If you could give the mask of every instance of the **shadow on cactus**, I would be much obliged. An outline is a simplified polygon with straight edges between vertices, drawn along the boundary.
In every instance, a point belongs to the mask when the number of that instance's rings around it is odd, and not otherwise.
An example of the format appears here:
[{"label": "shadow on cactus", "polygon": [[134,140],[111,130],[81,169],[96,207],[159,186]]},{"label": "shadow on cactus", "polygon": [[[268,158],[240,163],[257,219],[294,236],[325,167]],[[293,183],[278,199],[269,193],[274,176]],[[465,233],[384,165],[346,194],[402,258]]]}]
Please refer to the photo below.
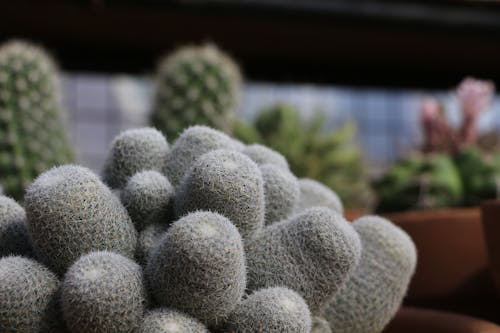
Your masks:
[{"label": "shadow on cactus", "polygon": [[239,67],[229,56],[212,45],[208,44],[203,46],[191,46],[183,47],[170,54],[161,61],[157,71],[156,93],[153,107],[152,122],[155,127],[164,132],[169,140],[173,140],[186,128],[192,125],[206,125],[223,131],[230,134],[233,126],[235,110],[239,100],[241,80],[241,75]]},{"label": "shadow on cactus", "polygon": [[6,194],[18,200],[22,200],[24,190],[37,175],[53,166],[68,163],[73,160],[73,155],[64,126],[63,115],[59,101],[59,91],[56,66],[50,56],[45,51],[38,47],[23,41],[12,41],[4,44],[0,47],[0,184]]},{"label": "shadow on cactus", "polygon": [[356,126],[352,123],[348,123],[336,131],[328,132],[324,129],[325,116],[319,113],[311,120],[305,121],[296,109],[289,105],[279,104],[262,111],[252,125],[239,121],[235,125],[234,134],[237,138],[247,143],[260,143],[268,146],[284,155],[287,159],[293,172],[299,177],[312,178],[320,181],[335,190],[349,208],[366,208],[370,206],[373,197],[372,192],[364,166],[361,152],[356,142]]}]

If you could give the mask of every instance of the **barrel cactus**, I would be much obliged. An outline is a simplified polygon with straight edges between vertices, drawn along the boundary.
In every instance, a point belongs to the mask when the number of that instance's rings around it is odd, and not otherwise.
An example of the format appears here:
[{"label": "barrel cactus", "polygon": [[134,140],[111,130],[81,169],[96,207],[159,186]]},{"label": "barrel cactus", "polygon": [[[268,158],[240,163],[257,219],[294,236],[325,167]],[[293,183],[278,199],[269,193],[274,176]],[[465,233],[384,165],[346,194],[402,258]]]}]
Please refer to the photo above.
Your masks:
[{"label": "barrel cactus", "polygon": [[198,124],[211,126],[228,133],[232,131],[235,112],[240,93],[241,77],[240,71],[236,63],[226,54],[213,45],[204,45],[202,46],[189,46],[178,49],[161,61],[157,73],[156,94],[152,117],[152,124],[165,133],[168,138],[176,138],[185,127]]},{"label": "barrel cactus", "polygon": [[55,165],[64,164],[73,161],[73,154],[64,125],[64,115],[60,103],[57,70],[53,60],[42,48],[23,41],[10,41],[0,47],[0,183],[5,193],[17,200],[21,200],[25,189],[37,175]]}]

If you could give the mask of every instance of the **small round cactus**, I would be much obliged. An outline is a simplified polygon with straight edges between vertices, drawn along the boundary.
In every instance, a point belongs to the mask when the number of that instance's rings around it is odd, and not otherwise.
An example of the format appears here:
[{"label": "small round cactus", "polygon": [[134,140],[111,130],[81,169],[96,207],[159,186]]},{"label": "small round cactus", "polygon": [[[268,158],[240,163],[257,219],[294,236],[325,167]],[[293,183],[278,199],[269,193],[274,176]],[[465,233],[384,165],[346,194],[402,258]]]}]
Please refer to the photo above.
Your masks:
[{"label": "small round cactus", "polygon": [[137,230],[142,230],[147,226],[153,223],[168,223],[172,213],[174,189],[166,177],[156,171],[142,171],[131,177],[120,193],[120,197],[123,204],[127,210]]},{"label": "small round cactus", "polygon": [[224,321],[240,300],[244,293],[246,283],[244,250],[241,238],[235,226],[225,217],[216,213],[199,211],[187,215],[172,224],[150,255],[145,272],[149,287],[156,301],[162,306],[178,309],[196,318],[209,327],[217,325]]},{"label": "small round cactus", "polygon": [[373,216],[366,216],[352,223],[360,236],[362,245],[361,259],[359,264],[345,285],[325,311],[325,317],[329,322],[333,332],[358,333],[364,333],[381,332],[396,312],[401,304],[416,266],[416,249],[410,237],[402,230],[384,218]]},{"label": "small round cactus", "polygon": [[275,165],[280,168],[288,170],[289,169],[289,165],[285,157],[276,151],[272,150],[272,149],[262,145],[258,144],[252,144],[244,147],[243,153],[250,157],[254,161],[259,165],[267,164],[271,164]]},{"label": "small round cactus", "polygon": [[181,48],[164,59],[159,66],[157,75],[156,94],[152,119],[153,124],[166,133],[168,137],[175,138],[186,127],[197,124],[210,126],[228,133],[232,131],[236,107],[239,99],[241,74],[237,65],[229,56],[212,45],[190,46]]},{"label": "small round cactus", "polygon": [[87,168],[71,165],[67,165],[52,169],[39,176],[27,190],[25,201],[29,232],[37,257],[53,269],[57,273],[62,275],[69,266],[82,255],[96,250],[112,250],[130,257],[134,255],[137,235],[129,216],[117,197],[100,181],[98,177]]},{"label": "small round cactus", "polygon": [[175,310],[162,308],[164,309],[156,309],[147,313],[144,318],[138,333],[209,333],[208,329],[204,325],[194,318]]},{"label": "small round cactus", "polygon": [[103,251],[88,254],[77,260],[69,269],[65,275],[63,283],[61,300],[63,316],[67,326],[72,332],[90,333],[111,332],[115,333],[132,332],[140,327],[145,307],[145,298],[146,294],[143,284],[141,267],[128,258],[115,253]]},{"label": "small round cactus", "polygon": [[322,317],[317,316],[312,318],[312,326],[311,333],[333,333],[327,320]]},{"label": "small round cactus", "polygon": [[225,216],[237,227],[243,238],[245,238],[261,229],[264,223],[264,210],[265,210],[263,181],[261,172],[258,167],[249,157],[239,152],[221,149],[210,152],[200,157],[189,171],[178,188],[174,206],[176,215],[181,216],[189,212],[200,210],[209,210],[217,212]]},{"label": "small round cactus", "polygon": [[289,171],[272,164],[265,164],[260,167],[264,183],[265,205],[265,223],[268,225],[287,218],[291,215],[299,199],[300,192],[299,183],[296,177]]},{"label": "small round cactus", "polygon": [[179,138],[175,141],[169,154],[168,154],[164,173],[175,187],[179,184],[187,171],[191,168],[192,164],[202,155],[213,150],[220,149],[232,149],[237,150],[237,146],[236,141],[225,134],[221,132],[205,126],[192,126],[183,131]]},{"label": "small round cactus", "polygon": [[136,252],[136,259],[141,265],[145,265],[151,251],[158,243],[162,236],[166,231],[170,225],[163,223],[155,223],[149,225],[143,230],[139,234],[137,247]]},{"label": "small round cactus", "polygon": [[341,214],[343,214],[343,206],[341,201],[338,195],[332,190],[328,187],[317,181],[312,179],[303,178],[299,180],[300,190],[300,197],[299,202],[297,206],[297,211],[299,212],[311,207],[320,206],[331,208]]},{"label": "small round cactus", "polygon": [[246,245],[248,284],[247,289],[252,290],[257,290],[261,288],[277,286],[285,286],[299,293],[306,301],[312,313],[316,314],[322,310],[345,282],[359,261],[361,249],[360,239],[354,229],[341,215],[330,209],[322,207],[317,207],[306,210],[288,220],[273,224],[264,229],[254,237],[247,239]]},{"label": "small round cactus", "polygon": [[16,202],[12,199],[8,197],[0,195],[0,257],[11,255],[20,255],[31,256],[32,252],[32,247],[26,224],[26,215],[24,209]]},{"label": "small round cactus", "polygon": [[58,317],[59,313],[58,300],[58,292],[60,283],[56,275],[44,266],[30,259],[18,256],[9,256],[0,259],[0,331],[3,333],[16,333],[20,332],[37,333],[47,333],[60,332],[63,327],[62,321]]},{"label": "small round cactus", "polygon": [[307,305],[303,299],[295,292],[289,289],[281,287],[275,287],[257,291],[250,295],[238,305],[229,318],[227,325],[229,332],[240,333],[254,332],[269,333],[311,333],[311,315]]},{"label": "small round cactus", "polygon": [[148,170],[162,171],[164,167],[166,158],[169,151],[169,146],[164,136],[157,130],[153,128],[142,128],[138,129],[133,129],[125,131],[116,137],[112,143],[105,165],[103,173],[104,182],[112,188],[122,188],[126,185],[129,178],[138,172]]}]

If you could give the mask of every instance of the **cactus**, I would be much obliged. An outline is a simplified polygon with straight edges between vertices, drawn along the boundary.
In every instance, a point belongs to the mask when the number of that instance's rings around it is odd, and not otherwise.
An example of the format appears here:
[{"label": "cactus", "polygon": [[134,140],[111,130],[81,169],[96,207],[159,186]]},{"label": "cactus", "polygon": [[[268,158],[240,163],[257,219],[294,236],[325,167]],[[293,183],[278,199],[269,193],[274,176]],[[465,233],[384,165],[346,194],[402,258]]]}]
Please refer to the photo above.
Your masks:
[{"label": "cactus", "polygon": [[28,189],[25,198],[29,233],[32,240],[34,249],[41,260],[53,269],[56,273],[61,274],[80,256],[92,251],[103,250],[112,250],[130,257],[134,254],[136,243],[136,232],[130,219],[125,209],[114,194],[102,183],[96,175],[86,168],[72,165],[67,165],[52,169],[39,176]]},{"label": "cactus", "polygon": [[0,329],[1,333],[16,333],[20,332],[37,333],[54,333],[63,331],[63,325],[59,317],[58,291],[60,283],[56,275],[44,266],[30,259],[18,256],[9,256],[0,258]]},{"label": "cactus", "polygon": [[200,157],[188,172],[177,190],[174,205],[176,215],[181,216],[189,212],[200,210],[212,210],[225,216],[237,227],[243,238],[255,233],[261,229],[264,223],[264,210],[265,210],[263,181],[261,172],[256,164],[247,156],[239,152],[220,149],[210,152]]},{"label": "cactus", "polygon": [[240,95],[241,75],[238,67],[229,56],[212,45],[183,47],[167,57],[160,63],[157,75],[156,93],[152,116],[152,123],[170,138],[176,138],[184,128],[193,125],[206,125],[223,131],[227,133],[231,133],[234,121],[236,109]]},{"label": "cactus", "polygon": [[227,326],[228,332],[241,333],[253,332],[268,333],[279,333],[283,332],[292,333],[310,333],[311,329],[311,315],[306,303],[297,293],[289,289],[281,287],[275,287],[257,291],[250,295],[238,305],[228,320]]},{"label": "cactus", "polygon": [[327,320],[322,317],[317,316],[312,318],[312,326],[311,333],[333,333]]},{"label": "cactus", "polygon": [[26,215],[24,209],[16,202],[11,198],[0,195],[0,257],[11,255],[15,255],[32,256],[32,248],[31,241],[29,237],[26,222]]},{"label": "cactus", "polygon": [[243,153],[250,157],[253,161],[259,165],[267,164],[271,164],[275,165],[280,168],[288,170],[289,166],[287,161],[285,157],[279,153],[265,146],[258,144],[252,144],[244,147]]},{"label": "cactus", "polygon": [[231,149],[238,150],[234,140],[223,133],[205,126],[194,126],[186,129],[174,143],[170,152],[167,158],[164,174],[166,174],[168,178],[174,186],[178,185],[186,173],[197,158],[210,151],[218,149]]},{"label": "cactus", "polygon": [[273,224],[267,227],[246,243],[248,286],[249,291],[267,287],[283,285],[297,292],[306,300],[312,314],[317,314],[338,291],[358,262],[360,257],[361,247],[358,235],[347,221],[340,215],[331,209],[320,207],[316,207],[305,211],[288,220]]},{"label": "cactus", "polygon": [[[351,122],[334,131],[325,131],[324,126],[325,120],[323,114],[317,114],[312,120],[303,120],[298,112],[294,107],[283,104],[279,104],[261,111],[252,125],[236,127],[235,136],[247,143],[255,143],[256,138],[258,143],[268,146],[282,154],[288,162],[293,173],[299,178],[310,178],[321,182],[335,191],[349,208],[356,207],[361,207],[365,209],[373,204],[374,196],[363,161],[361,151],[356,142],[356,127]],[[249,126],[253,126],[258,135],[249,135]]]},{"label": "cactus", "polygon": [[283,169],[273,164],[265,164],[260,167],[264,184],[265,208],[265,222],[267,225],[286,219],[292,214],[299,199],[300,191],[299,183],[296,177],[286,169]]},{"label": "cactus", "polygon": [[312,179],[303,178],[299,180],[300,193],[299,197],[299,201],[297,207],[297,211],[302,211],[308,208],[316,206],[321,206],[330,208],[336,211],[341,214],[343,214],[343,206],[341,201],[337,194],[332,190],[319,182]]},{"label": "cactus", "polygon": [[0,48],[0,182],[6,195],[10,196],[17,200],[21,200],[25,189],[37,175],[55,165],[67,163],[73,161],[73,155],[64,126],[63,113],[60,105],[56,66],[48,54],[41,48],[22,41],[13,41],[3,44]]},{"label": "cactus", "polygon": [[113,140],[105,165],[103,172],[103,176],[104,182],[112,188],[121,188],[125,186],[129,178],[138,172],[148,170],[163,171],[166,158],[169,151],[169,147],[165,138],[158,130],[151,128],[141,128],[124,131]]},{"label": "cactus", "polygon": [[156,309],[147,313],[144,318],[138,333],[180,333],[184,332],[191,333],[209,333],[208,329],[196,319],[175,310],[167,309]]},{"label": "cactus", "polygon": [[162,236],[166,231],[170,225],[163,223],[154,223],[149,225],[143,230],[139,233],[138,242],[135,255],[137,262],[144,266],[146,265],[149,255],[152,250],[158,243]]},{"label": "cactus", "polygon": [[376,216],[366,216],[354,222],[354,227],[360,236],[362,245],[361,260],[351,277],[326,310],[325,317],[329,322],[333,332],[344,333],[364,333],[381,332],[399,308],[415,269],[416,263],[416,249],[410,237],[403,231],[387,220]]},{"label": "cactus", "polygon": [[143,284],[141,267],[131,260],[118,254],[111,252],[101,251],[103,252],[93,252],[81,257],[70,267],[64,277],[61,300],[63,316],[68,328],[74,333],[112,332],[117,333],[134,331],[140,326],[145,306],[145,298],[146,294]]},{"label": "cactus", "polygon": [[224,321],[240,300],[244,293],[246,284],[244,251],[241,238],[235,226],[226,218],[216,213],[199,211],[187,215],[172,224],[150,255],[145,272],[148,285],[156,301],[162,306],[177,309],[196,318],[209,327],[217,325]]},{"label": "cactus", "polygon": [[131,177],[120,193],[120,197],[123,204],[127,210],[137,230],[141,231],[147,226],[153,223],[168,223],[172,215],[172,211],[174,190],[168,179],[156,171],[142,171]]}]

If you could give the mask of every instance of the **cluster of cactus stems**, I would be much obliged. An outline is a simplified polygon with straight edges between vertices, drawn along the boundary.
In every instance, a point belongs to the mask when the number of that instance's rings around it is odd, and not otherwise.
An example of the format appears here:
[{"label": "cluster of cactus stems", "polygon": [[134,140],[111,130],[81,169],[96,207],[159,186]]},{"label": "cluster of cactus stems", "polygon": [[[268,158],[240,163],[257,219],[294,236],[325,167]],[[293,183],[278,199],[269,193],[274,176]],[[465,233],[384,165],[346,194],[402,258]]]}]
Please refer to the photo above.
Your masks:
[{"label": "cluster of cactus stems", "polygon": [[232,333],[263,332],[270,333],[323,333],[332,332],[370,333],[382,331],[400,305],[414,271],[416,262],[415,248],[410,238],[395,225],[379,217],[365,217],[351,224],[342,216],[343,206],[335,192],[314,180],[297,178],[289,169],[286,159],[278,153],[264,146],[247,146],[219,131],[203,126],[187,128],[171,146],[159,132],[149,128],[125,131],[112,142],[102,179],[87,168],[75,165],[63,165],[43,173],[27,189],[24,209],[7,196],[0,198],[0,332],[49,332]]}]

